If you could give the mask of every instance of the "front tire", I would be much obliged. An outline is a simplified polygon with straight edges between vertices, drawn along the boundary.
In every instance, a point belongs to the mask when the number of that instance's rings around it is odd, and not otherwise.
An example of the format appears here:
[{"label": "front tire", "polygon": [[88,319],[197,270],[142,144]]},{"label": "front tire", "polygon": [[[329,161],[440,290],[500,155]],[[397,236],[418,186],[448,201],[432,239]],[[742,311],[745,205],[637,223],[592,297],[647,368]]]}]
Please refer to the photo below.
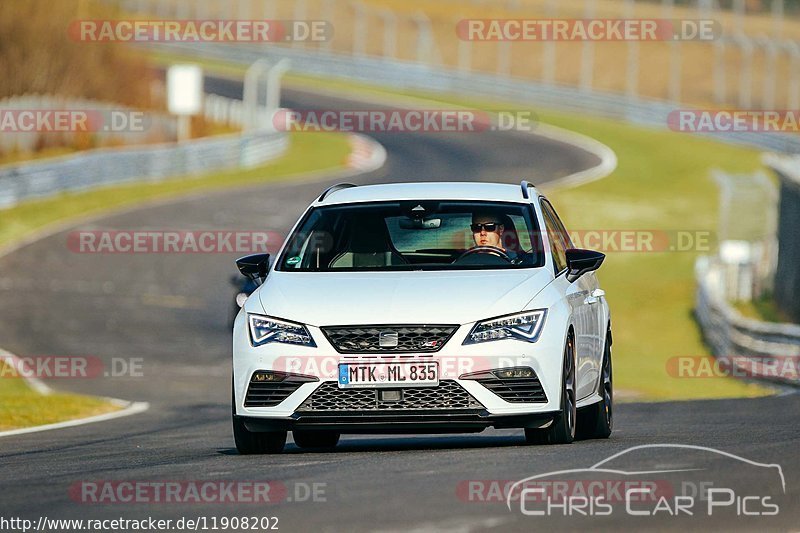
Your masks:
[{"label": "front tire", "polygon": [[579,411],[578,418],[578,425],[580,429],[580,437],[588,439],[594,438],[601,439],[610,437],[613,429],[613,382],[611,340],[611,333],[609,329],[606,336],[602,365],[600,389],[598,390],[603,400]]},{"label": "front tire", "polygon": [[574,340],[572,333],[570,333],[565,348],[562,375],[561,398],[562,409],[547,429],[525,429],[526,441],[531,444],[571,444],[575,438],[577,413],[576,408],[576,374]]},{"label": "front tire", "polygon": [[232,391],[232,420],[234,440],[238,452],[243,455],[258,454],[276,454],[282,452],[286,443],[287,435],[287,431],[269,432],[251,432],[245,426],[243,421],[236,415],[235,408],[235,397]]}]

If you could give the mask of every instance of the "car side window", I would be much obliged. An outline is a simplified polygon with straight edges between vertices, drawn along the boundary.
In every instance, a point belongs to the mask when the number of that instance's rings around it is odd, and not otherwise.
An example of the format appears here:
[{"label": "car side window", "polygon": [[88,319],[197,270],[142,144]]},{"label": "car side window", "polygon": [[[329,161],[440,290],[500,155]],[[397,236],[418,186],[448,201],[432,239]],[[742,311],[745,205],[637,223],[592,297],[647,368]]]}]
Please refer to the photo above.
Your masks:
[{"label": "car side window", "polygon": [[564,240],[563,225],[559,229],[559,224],[556,222],[557,218],[551,206],[546,200],[541,200],[541,206],[544,217],[546,230],[550,244],[551,253],[555,267],[555,273],[557,274],[563,271],[567,268],[566,251],[567,245]]},{"label": "car side window", "polygon": [[555,223],[556,229],[561,237],[566,249],[569,249],[574,247],[572,243],[571,238],[569,234],[554,208],[546,199],[542,199],[542,202],[547,205]]}]

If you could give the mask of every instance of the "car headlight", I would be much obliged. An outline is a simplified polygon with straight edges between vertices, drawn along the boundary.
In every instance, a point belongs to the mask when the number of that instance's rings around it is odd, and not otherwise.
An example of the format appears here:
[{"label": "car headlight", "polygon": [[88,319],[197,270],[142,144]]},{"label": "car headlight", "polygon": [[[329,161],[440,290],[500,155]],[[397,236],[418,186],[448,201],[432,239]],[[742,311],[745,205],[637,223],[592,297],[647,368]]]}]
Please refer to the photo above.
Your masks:
[{"label": "car headlight", "polygon": [[248,314],[248,321],[252,345],[259,346],[271,343],[279,343],[317,347],[307,329],[304,325],[285,321],[266,316],[253,314]]},{"label": "car headlight", "polygon": [[529,342],[536,342],[542,329],[545,320],[546,310],[540,309],[494,318],[477,323],[467,337],[463,344],[471,344],[504,339],[517,339]]}]

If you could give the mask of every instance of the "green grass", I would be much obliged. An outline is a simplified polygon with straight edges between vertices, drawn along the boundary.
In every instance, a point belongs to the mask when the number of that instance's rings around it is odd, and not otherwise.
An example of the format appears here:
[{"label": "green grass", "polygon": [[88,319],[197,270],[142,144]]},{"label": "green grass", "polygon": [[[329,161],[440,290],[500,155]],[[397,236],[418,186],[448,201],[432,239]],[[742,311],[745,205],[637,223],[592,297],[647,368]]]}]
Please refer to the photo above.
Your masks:
[{"label": "green grass", "polygon": [[224,189],[237,186],[275,181],[310,172],[343,168],[350,150],[347,138],[344,134],[324,133],[305,134],[293,133],[290,138],[291,144],[286,154],[271,163],[251,169],[222,171],[197,177],[173,178],[157,183],[140,182],[106,187],[85,192],[72,193],[26,202],[12,208],[0,211],[0,249],[25,237],[34,231],[55,223],[61,223],[71,219],[132,206],[145,201],[178,196],[202,190]]},{"label": "green grass", "polygon": [[74,394],[55,393],[48,395],[42,395],[30,388],[24,380],[14,375],[10,368],[0,362],[0,431],[61,422],[73,419],[98,415],[119,410],[121,408],[104,399]]},{"label": "green grass", "polygon": [[744,317],[775,323],[786,323],[793,322],[791,318],[783,311],[779,309],[771,294],[767,294],[750,302],[736,302],[732,306],[741,313]]}]

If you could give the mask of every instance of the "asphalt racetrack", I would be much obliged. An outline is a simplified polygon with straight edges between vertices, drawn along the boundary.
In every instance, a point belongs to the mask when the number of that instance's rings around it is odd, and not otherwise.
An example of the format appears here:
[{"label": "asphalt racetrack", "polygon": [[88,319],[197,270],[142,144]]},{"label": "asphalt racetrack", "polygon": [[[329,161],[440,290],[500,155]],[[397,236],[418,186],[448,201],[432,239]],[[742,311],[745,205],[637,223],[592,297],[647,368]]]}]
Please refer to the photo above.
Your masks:
[{"label": "asphalt racetrack", "polygon": [[[0,259],[0,338],[5,349],[20,355],[96,355],[111,369],[113,359],[141,362],[141,376],[50,381],[58,389],[150,402],[150,410],[135,416],[68,429],[0,439],[0,487],[4,516],[89,519],[205,517],[208,531],[213,517],[276,517],[279,531],[434,531],[584,529],[798,530],[800,522],[800,400],[795,393],[760,399],[617,405],[613,437],[604,441],[579,441],[569,446],[527,446],[521,431],[489,430],[479,434],[432,436],[344,436],[335,451],[301,451],[290,440],[283,455],[239,456],[233,446],[230,417],[230,320],[235,254],[77,254],[68,249],[68,230],[38,241]],[[542,183],[597,165],[598,157],[575,147],[529,133],[483,133],[467,134],[375,134],[389,154],[386,166],[377,172],[352,178],[357,183],[426,180],[480,180]],[[587,468],[634,446],[676,444],[716,448],[737,457],[685,448],[645,447],[615,459],[615,473],[590,474],[607,487],[630,474],[663,488],[669,503],[681,484],[703,483],[731,491],[717,494],[719,504],[708,516],[708,496],[679,517],[662,509],[656,516],[633,515],[630,511],[651,512],[655,504],[638,503],[634,510],[615,500],[605,517],[596,509],[551,507],[547,516],[524,513],[516,501],[508,508],[496,488],[529,476]],[[133,230],[269,230],[284,234],[300,213],[332,180],[264,185],[149,206],[81,224],[72,229]],[[210,482],[272,482],[273,503],[193,501],[120,501],[119,494],[95,503],[86,483],[130,483],[178,482],[182,484]],[[285,91],[283,105],[299,109],[365,108],[362,104],[296,91]],[[242,91],[238,82],[208,79],[206,89],[236,98]],[[744,516],[752,512],[771,514],[774,502],[780,509],[775,516]],[[780,465],[785,491],[775,468],[762,465]]]}]

